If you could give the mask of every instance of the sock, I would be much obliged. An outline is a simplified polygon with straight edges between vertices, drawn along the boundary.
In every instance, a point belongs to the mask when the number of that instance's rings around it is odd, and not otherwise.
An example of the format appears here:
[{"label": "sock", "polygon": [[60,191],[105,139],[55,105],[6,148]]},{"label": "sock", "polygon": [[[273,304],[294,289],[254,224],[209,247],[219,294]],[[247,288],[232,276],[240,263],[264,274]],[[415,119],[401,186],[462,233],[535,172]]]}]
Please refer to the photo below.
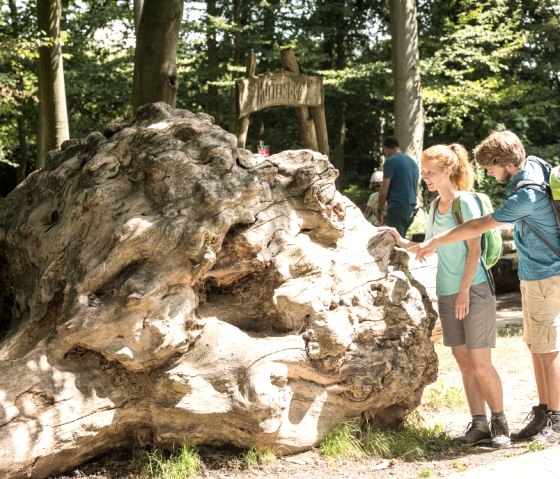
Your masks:
[{"label": "sock", "polygon": [[505,415],[503,411],[495,413],[493,412],[492,411],[491,418],[492,419],[505,418]]},{"label": "sock", "polygon": [[549,411],[548,416],[549,417],[552,424],[555,429],[560,425],[560,411]]},{"label": "sock", "polygon": [[472,421],[475,422],[483,422],[487,423],[488,421],[486,415],[473,415],[472,417]]},{"label": "sock", "polygon": [[546,412],[550,411],[548,410],[548,406],[547,404],[543,404],[541,403],[537,406],[541,409]]}]

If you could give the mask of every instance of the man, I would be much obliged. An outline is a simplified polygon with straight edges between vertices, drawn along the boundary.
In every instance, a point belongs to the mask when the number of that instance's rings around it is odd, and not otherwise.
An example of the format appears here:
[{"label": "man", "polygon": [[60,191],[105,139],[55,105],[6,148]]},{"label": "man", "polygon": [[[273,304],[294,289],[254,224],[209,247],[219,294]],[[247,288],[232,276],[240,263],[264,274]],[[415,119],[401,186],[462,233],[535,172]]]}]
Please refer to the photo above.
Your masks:
[{"label": "man", "polygon": [[[518,270],[522,300],[524,331],[523,337],[531,353],[539,401],[539,405],[532,408],[530,422],[519,432],[510,436],[514,440],[534,439],[547,444],[560,443],[560,259],[527,225],[533,226],[555,249],[560,249],[560,234],[551,201],[544,193],[528,188],[521,187],[508,197],[502,206],[489,215],[468,221],[451,230],[437,235],[422,244],[410,248],[421,261],[433,253],[436,245],[456,242],[475,237],[488,230],[506,223],[514,223],[514,238],[519,260]],[[475,159],[486,171],[500,183],[507,184],[507,193],[511,192],[518,181],[526,179],[543,183],[545,173],[539,163],[526,159],[523,145],[518,137],[510,131],[492,132],[475,150]]]},{"label": "man", "polygon": [[379,194],[377,210],[377,220],[381,225],[385,202],[387,202],[387,212],[385,220],[385,224],[396,229],[403,239],[414,218],[416,207],[419,172],[418,166],[412,158],[401,151],[397,137],[389,136],[383,142],[383,151],[386,158],[383,169],[383,180]]},{"label": "man", "polygon": [[370,219],[373,212],[377,213],[377,208],[378,202],[379,192],[383,179],[383,172],[375,170],[371,176],[369,185],[369,189],[374,190],[369,197],[366,207],[364,210],[364,217],[369,220],[372,224],[377,225],[381,224],[378,220],[376,216],[374,216]]}]

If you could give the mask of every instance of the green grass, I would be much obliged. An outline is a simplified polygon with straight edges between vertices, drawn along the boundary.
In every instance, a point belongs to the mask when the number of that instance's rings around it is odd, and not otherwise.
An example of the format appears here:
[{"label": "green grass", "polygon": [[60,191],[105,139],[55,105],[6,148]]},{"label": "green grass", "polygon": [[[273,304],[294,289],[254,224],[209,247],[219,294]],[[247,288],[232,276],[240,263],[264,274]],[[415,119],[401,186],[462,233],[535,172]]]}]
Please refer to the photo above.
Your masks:
[{"label": "green grass", "polygon": [[184,445],[179,449],[170,453],[158,450],[151,453],[146,453],[144,471],[148,479],[184,479],[198,475],[201,470],[201,460],[197,449],[189,445]]},{"label": "green grass", "polygon": [[425,388],[424,392],[425,406],[434,410],[439,410],[443,408],[454,409],[461,407],[466,404],[466,400],[462,390],[454,386],[446,386],[440,377],[436,382],[429,385]]},{"label": "green grass", "polygon": [[252,447],[242,454],[241,459],[242,464],[245,468],[249,469],[268,463],[273,462],[276,458],[275,454],[269,449],[262,451]]},{"label": "green grass", "polygon": [[534,441],[531,441],[526,444],[524,453],[530,453],[540,451],[545,449],[548,447],[544,444],[538,443]]},{"label": "green grass", "polygon": [[374,429],[367,425],[363,428],[359,428],[356,422],[345,422],[334,428],[320,446],[321,452],[328,457],[342,459],[368,457],[375,457],[385,459],[391,459],[398,458],[409,461],[421,461],[428,460],[441,452],[458,449],[457,443],[444,432],[442,426],[428,427],[422,424],[417,419],[406,424],[405,428],[399,431],[390,431]]},{"label": "green grass", "polygon": [[360,434],[360,429],[356,421],[350,421],[338,425],[330,431],[320,446],[320,450],[326,457],[333,458],[357,458],[366,456],[366,452],[357,436]]}]

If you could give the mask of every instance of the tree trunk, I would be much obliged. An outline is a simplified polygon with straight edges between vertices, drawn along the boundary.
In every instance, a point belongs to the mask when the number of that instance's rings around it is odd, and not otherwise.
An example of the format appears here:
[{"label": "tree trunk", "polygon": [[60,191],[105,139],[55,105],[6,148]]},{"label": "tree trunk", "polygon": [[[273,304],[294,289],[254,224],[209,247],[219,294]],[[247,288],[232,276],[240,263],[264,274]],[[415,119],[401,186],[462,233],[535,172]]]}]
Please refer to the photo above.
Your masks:
[{"label": "tree trunk", "polygon": [[272,449],[281,455],[316,447],[336,424],[366,415],[374,426],[402,425],[403,416],[419,405],[424,387],[437,378],[437,361],[430,334],[437,317],[424,288],[409,272],[407,252],[394,248],[393,237],[369,224],[357,207],[335,189],[336,171],[323,154],[306,150],[283,151],[265,159],[237,147],[236,138],[213,123],[210,115],[172,109],[162,102],[141,107],[135,120],[66,144],[52,156],[53,168],[32,175],[0,204],[0,478],[46,478],[118,447],[171,447],[186,444],[230,444],[242,448]]},{"label": "tree trunk", "polygon": [[163,101],[174,107],[176,101],[178,82],[176,67],[176,54],[178,37],[182,19],[184,0],[145,0],[143,5],[136,43],[133,86],[133,111],[144,104]]},{"label": "tree trunk", "polygon": [[[344,174],[345,164],[344,149],[344,145],[346,138],[346,101],[342,100],[335,112],[334,146],[332,162],[339,171],[341,178]],[[342,19],[337,22],[337,32],[335,38],[335,52],[336,56],[335,61],[336,69],[339,71],[343,70],[346,66],[345,33],[345,26],[341,25]]]},{"label": "tree trunk", "polygon": [[69,129],[67,112],[60,30],[60,25],[62,9],[60,0],[37,0],[38,29],[45,36],[45,40],[39,49],[39,127],[40,134],[42,141],[38,142],[37,163],[36,167],[41,168],[45,166],[48,152],[59,147],[63,141],[69,139]]},{"label": "tree trunk", "polygon": [[[218,94],[218,89],[214,82],[218,79],[219,69],[219,52],[216,37],[216,30],[212,18],[208,18],[206,35],[207,49],[208,81],[207,85],[208,89],[206,112],[216,117],[220,104]],[[216,5],[216,0],[207,0],[207,13],[209,17],[216,17],[218,13]]]},{"label": "tree trunk", "polygon": [[143,8],[144,0],[134,0],[133,9],[135,28],[136,35],[138,35],[140,22],[141,17]]},{"label": "tree trunk", "polygon": [[424,123],[424,116],[421,93],[421,87],[419,67],[418,34],[416,15],[416,2],[412,0],[389,0],[392,55],[395,120],[395,135],[398,139],[403,150],[417,161],[420,161],[423,143]]}]

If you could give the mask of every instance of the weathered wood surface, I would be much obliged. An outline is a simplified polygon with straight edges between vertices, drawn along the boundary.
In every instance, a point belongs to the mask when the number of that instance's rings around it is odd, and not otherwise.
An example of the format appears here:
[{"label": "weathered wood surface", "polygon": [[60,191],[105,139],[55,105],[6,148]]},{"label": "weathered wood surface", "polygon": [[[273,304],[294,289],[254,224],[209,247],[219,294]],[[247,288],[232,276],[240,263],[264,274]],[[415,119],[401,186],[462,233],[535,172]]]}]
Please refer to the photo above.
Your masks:
[{"label": "weathered wood surface", "polygon": [[50,155],[50,169],[34,172],[0,204],[0,311],[0,478],[42,478],[77,465],[114,447],[139,445],[220,444],[275,449],[279,454],[300,451],[318,444],[338,422],[363,415],[380,424],[397,423],[419,403],[424,386],[436,378],[437,360],[430,339],[436,316],[424,288],[408,273],[406,252],[394,251],[391,236],[379,233],[335,187],[336,171],[325,156],[308,150],[282,152],[265,159],[237,147],[237,138],[214,125],[211,117],[155,104],[140,108],[136,120],[68,143]]}]

